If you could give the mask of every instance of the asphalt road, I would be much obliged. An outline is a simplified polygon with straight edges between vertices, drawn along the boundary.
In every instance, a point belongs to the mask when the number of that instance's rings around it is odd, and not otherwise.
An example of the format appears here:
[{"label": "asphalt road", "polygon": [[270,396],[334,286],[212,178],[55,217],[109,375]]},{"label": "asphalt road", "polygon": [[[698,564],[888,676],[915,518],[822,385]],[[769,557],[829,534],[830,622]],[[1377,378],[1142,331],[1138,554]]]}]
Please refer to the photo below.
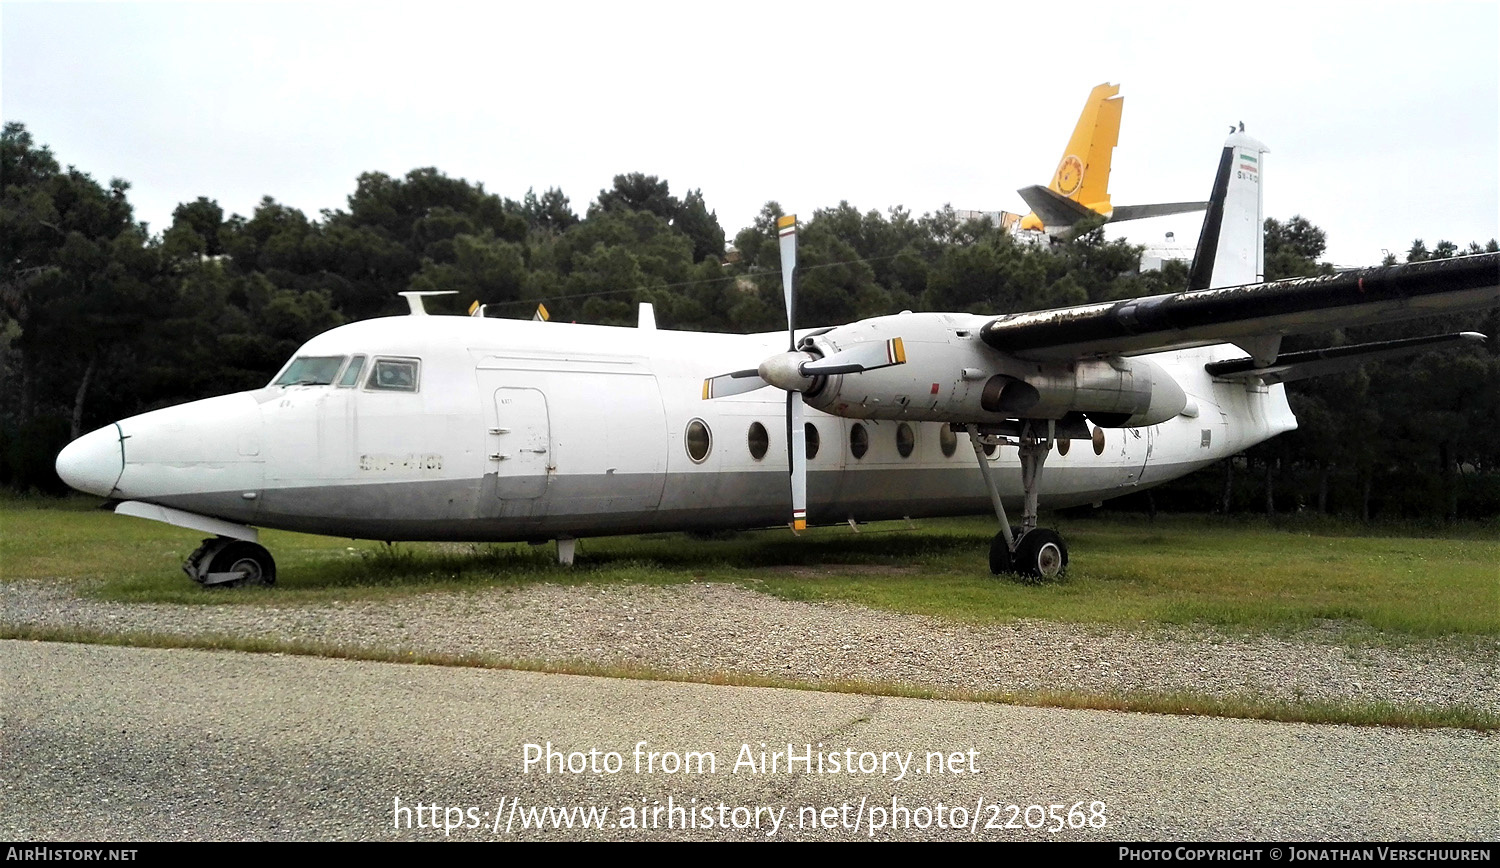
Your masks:
[{"label": "asphalt road", "polygon": [[[1015,707],[822,693],[246,654],[0,641],[0,752],[4,753],[0,837],[13,840],[185,840],[806,839],[1278,841],[1494,840],[1499,832],[1500,760],[1496,737],[1458,731],[1413,731]],[[545,828],[526,828],[544,807],[606,810],[603,829],[555,828],[559,815],[542,815]]]}]

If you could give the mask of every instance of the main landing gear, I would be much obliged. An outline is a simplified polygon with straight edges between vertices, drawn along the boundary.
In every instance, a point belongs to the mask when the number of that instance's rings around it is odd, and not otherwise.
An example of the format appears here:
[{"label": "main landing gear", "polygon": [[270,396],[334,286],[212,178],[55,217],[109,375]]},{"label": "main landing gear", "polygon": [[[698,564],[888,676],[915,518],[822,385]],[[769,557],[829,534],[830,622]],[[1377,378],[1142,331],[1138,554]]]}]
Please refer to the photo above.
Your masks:
[{"label": "main landing gear", "polygon": [[226,537],[204,539],[202,545],[191,554],[183,565],[183,571],[201,585],[217,587],[228,587],[262,585],[267,586],[275,585],[276,567],[271,554],[263,547],[255,543]]},{"label": "main landing gear", "polygon": [[[1037,527],[1038,493],[1043,466],[1055,439],[1055,421],[1024,420],[1014,440],[1002,434],[981,433],[975,424],[966,426],[986,486],[1000,525],[1000,531],[992,540],[989,559],[991,572],[996,575],[1012,573],[1027,581],[1043,581],[1057,578],[1065,572],[1068,561],[1067,547],[1057,531]],[[1019,450],[1024,494],[1022,525],[1018,533],[1014,533],[1006,515],[985,449],[1014,444]],[[1038,428],[1045,424],[1044,435]]]}]

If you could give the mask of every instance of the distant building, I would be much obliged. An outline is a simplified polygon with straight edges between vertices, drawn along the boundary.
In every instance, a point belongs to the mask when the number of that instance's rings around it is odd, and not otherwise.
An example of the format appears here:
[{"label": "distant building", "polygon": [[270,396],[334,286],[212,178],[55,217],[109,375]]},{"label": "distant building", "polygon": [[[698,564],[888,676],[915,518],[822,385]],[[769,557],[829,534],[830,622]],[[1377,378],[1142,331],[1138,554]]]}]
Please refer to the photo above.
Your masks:
[{"label": "distant building", "polygon": [[1160,271],[1167,261],[1178,261],[1190,266],[1195,254],[1195,245],[1181,243],[1175,238],[1175,233],[1168,231],[1162,242],[1146,244],[1140,260],[1140,272]]},{"label": "distant building", "polygon": [[954,209],[953,214],[962,222],[973,220],[986,221],[1007,233],[1019,244],[1045,249],[1050,249],[1053,240],[1043,231],[1021,229],[1020,224],[1024,215],[1003,211],[983,211]]},{"label": "distant building", "polygon": [[985,220],[1005,231],[1013,231],[1023,216],[1004,211],[986,211],[964,210],[955,209],[953,213],[961,223],[971,220]]}]

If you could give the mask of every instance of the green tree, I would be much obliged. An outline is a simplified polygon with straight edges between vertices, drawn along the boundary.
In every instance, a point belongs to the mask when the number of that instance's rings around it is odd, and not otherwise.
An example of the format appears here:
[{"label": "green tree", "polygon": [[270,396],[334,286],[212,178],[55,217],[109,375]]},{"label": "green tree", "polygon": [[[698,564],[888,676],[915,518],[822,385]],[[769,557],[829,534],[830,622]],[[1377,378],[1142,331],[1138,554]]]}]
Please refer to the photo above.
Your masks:
[{"label": "green tree", "polygon": [[682,204],[670,194],[669,184],[655,176],[647,176],[640,172],[614,176],[613,188],[600,191],[595,203],[589,209],[590,217],[597,211],[609,212],[616,211],[644,211],[654,214],[668,222],[675,218]]},{"label": "green tree", "polygon": [[688,192],[672,222],[673,226],[693,241],[693,262],[701,262],[710,257],[722,260],[725,250],[725,233],[717,218],[716,213],[708,209],[699,190],[695,189]]},{"label": "green tree", "polygon": [[[171,301],[171,285],[163,270],[160,250],[133,219],[125,181],[115,178],[106,189],[75,168],[62,169],[46,147],[37,145],[22,124],[7,123],[0,144],[0,176],[5,182],[0,208],[0,306],[7,343],[4,425],[7,443],[19,446],[28,457],[20,463],[8,459],[0,467],[0,478],[26,486],[55,486],[50,459],[37,464],[35,453],[54,454],[68,435],[77,437],[90,419],[89,400],[119,360],[146,350]],[[126,396],[137,394],[133,383],[123,383]]]},{"label": "green tree", "polygon": [[560,233],[577,224],[580,220],[571,209],[568,197],[564,195],[560,189],[550,187],[540,198],[529,187],[519,210],[531,229],[555,233]]},{"label": "green tree", "polygon": [[422,269],[412,279],[412,289],[429,291],[456,290],[465,305],[471,300],[487,303],[501,303],[520,300],[524,295],[528,276],[522,244],[497,239],[491,232],[480,235],[459,235],[453,242],[453,255],[449,262],[424,261]]},{"label": "green tree", "polygon": [[199,240],[202,244],[194,244],[203,256],[219,256],[226,252],[221,235],[224,225],[224,212],[216,201],[200,196],[195,202],[179,204],[173,213],[173,223],[168,232],[175,231],[184,235],[190,235]]},{"label": "green tree", "polygon": [[1265,233],[1264,248],[1266,281],[1293,277],[1303,277],[1332,273],[1332,267],[1317,262],[1326,250],[1326,233],[1299,215],[1283,223],[1273,218],[1267,218],[1264,225]]},{"label": "green tree", "polygon": [[709,256],[722,257],[724,252],[725,234],[714,212],[708,210],[700,190],[691,190],[681,202],[671,194],[668,182],[641,172],[615,176],[612,189],[601,190],[595,202],[589,209],[590,218],[599,213],[638,211],[654,214],[693,242],[693,262],[700,262]]}]

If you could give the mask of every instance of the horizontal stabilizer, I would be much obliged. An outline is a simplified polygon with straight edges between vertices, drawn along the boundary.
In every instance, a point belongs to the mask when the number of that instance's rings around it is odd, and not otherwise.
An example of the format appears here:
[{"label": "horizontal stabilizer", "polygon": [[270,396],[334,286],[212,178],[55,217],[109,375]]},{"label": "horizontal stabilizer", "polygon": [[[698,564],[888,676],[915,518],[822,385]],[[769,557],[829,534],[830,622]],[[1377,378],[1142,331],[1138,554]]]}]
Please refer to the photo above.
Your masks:
[{"label": "horizontal stabilizer", "polygon": [[1406,320],[1444,313],[1484,309],[1500,305],[1500,253],[1486,254],[1377,267],[1324,276],[1185,292],[997,317],[981,329],[981,340],[996,350],[1038,360],[1071,360],[1081,356],[1143,353],[1274,335],[1303,334],[1344,327]]},{"label": "horizontal stabilizer", "polygon": [[1129,220],[1144,219],[1206,210],[1208,206],[1208,201],[1194,202],[1164,203],[1141,205],[1115,206],[1108,222],[1117,222]]},{"label": "horizontal stabilizer", "polygon": [[1045,226],[1054,227],[1070,226],[1088,217],[1097,216],[1095,212],[1083,205],[1043,186],[1033,185],[1019,190],[1018,193],[1035,214],[1042,220]]},{"label": "horizontal stabilizer", "polygon": [[1269,384],[1289,382],[1351,370],[1366,362],[1408,356],[1432,349],[1446,348],[1467,342],[1484,342],[1487,336],[1475,331],[1377,342],[1279,355],[1271,365],[1257,368],[1251,358],[1243,358],[1210,363],[1204,367],[1211,376],[1227,379],[1256,380]]}]

